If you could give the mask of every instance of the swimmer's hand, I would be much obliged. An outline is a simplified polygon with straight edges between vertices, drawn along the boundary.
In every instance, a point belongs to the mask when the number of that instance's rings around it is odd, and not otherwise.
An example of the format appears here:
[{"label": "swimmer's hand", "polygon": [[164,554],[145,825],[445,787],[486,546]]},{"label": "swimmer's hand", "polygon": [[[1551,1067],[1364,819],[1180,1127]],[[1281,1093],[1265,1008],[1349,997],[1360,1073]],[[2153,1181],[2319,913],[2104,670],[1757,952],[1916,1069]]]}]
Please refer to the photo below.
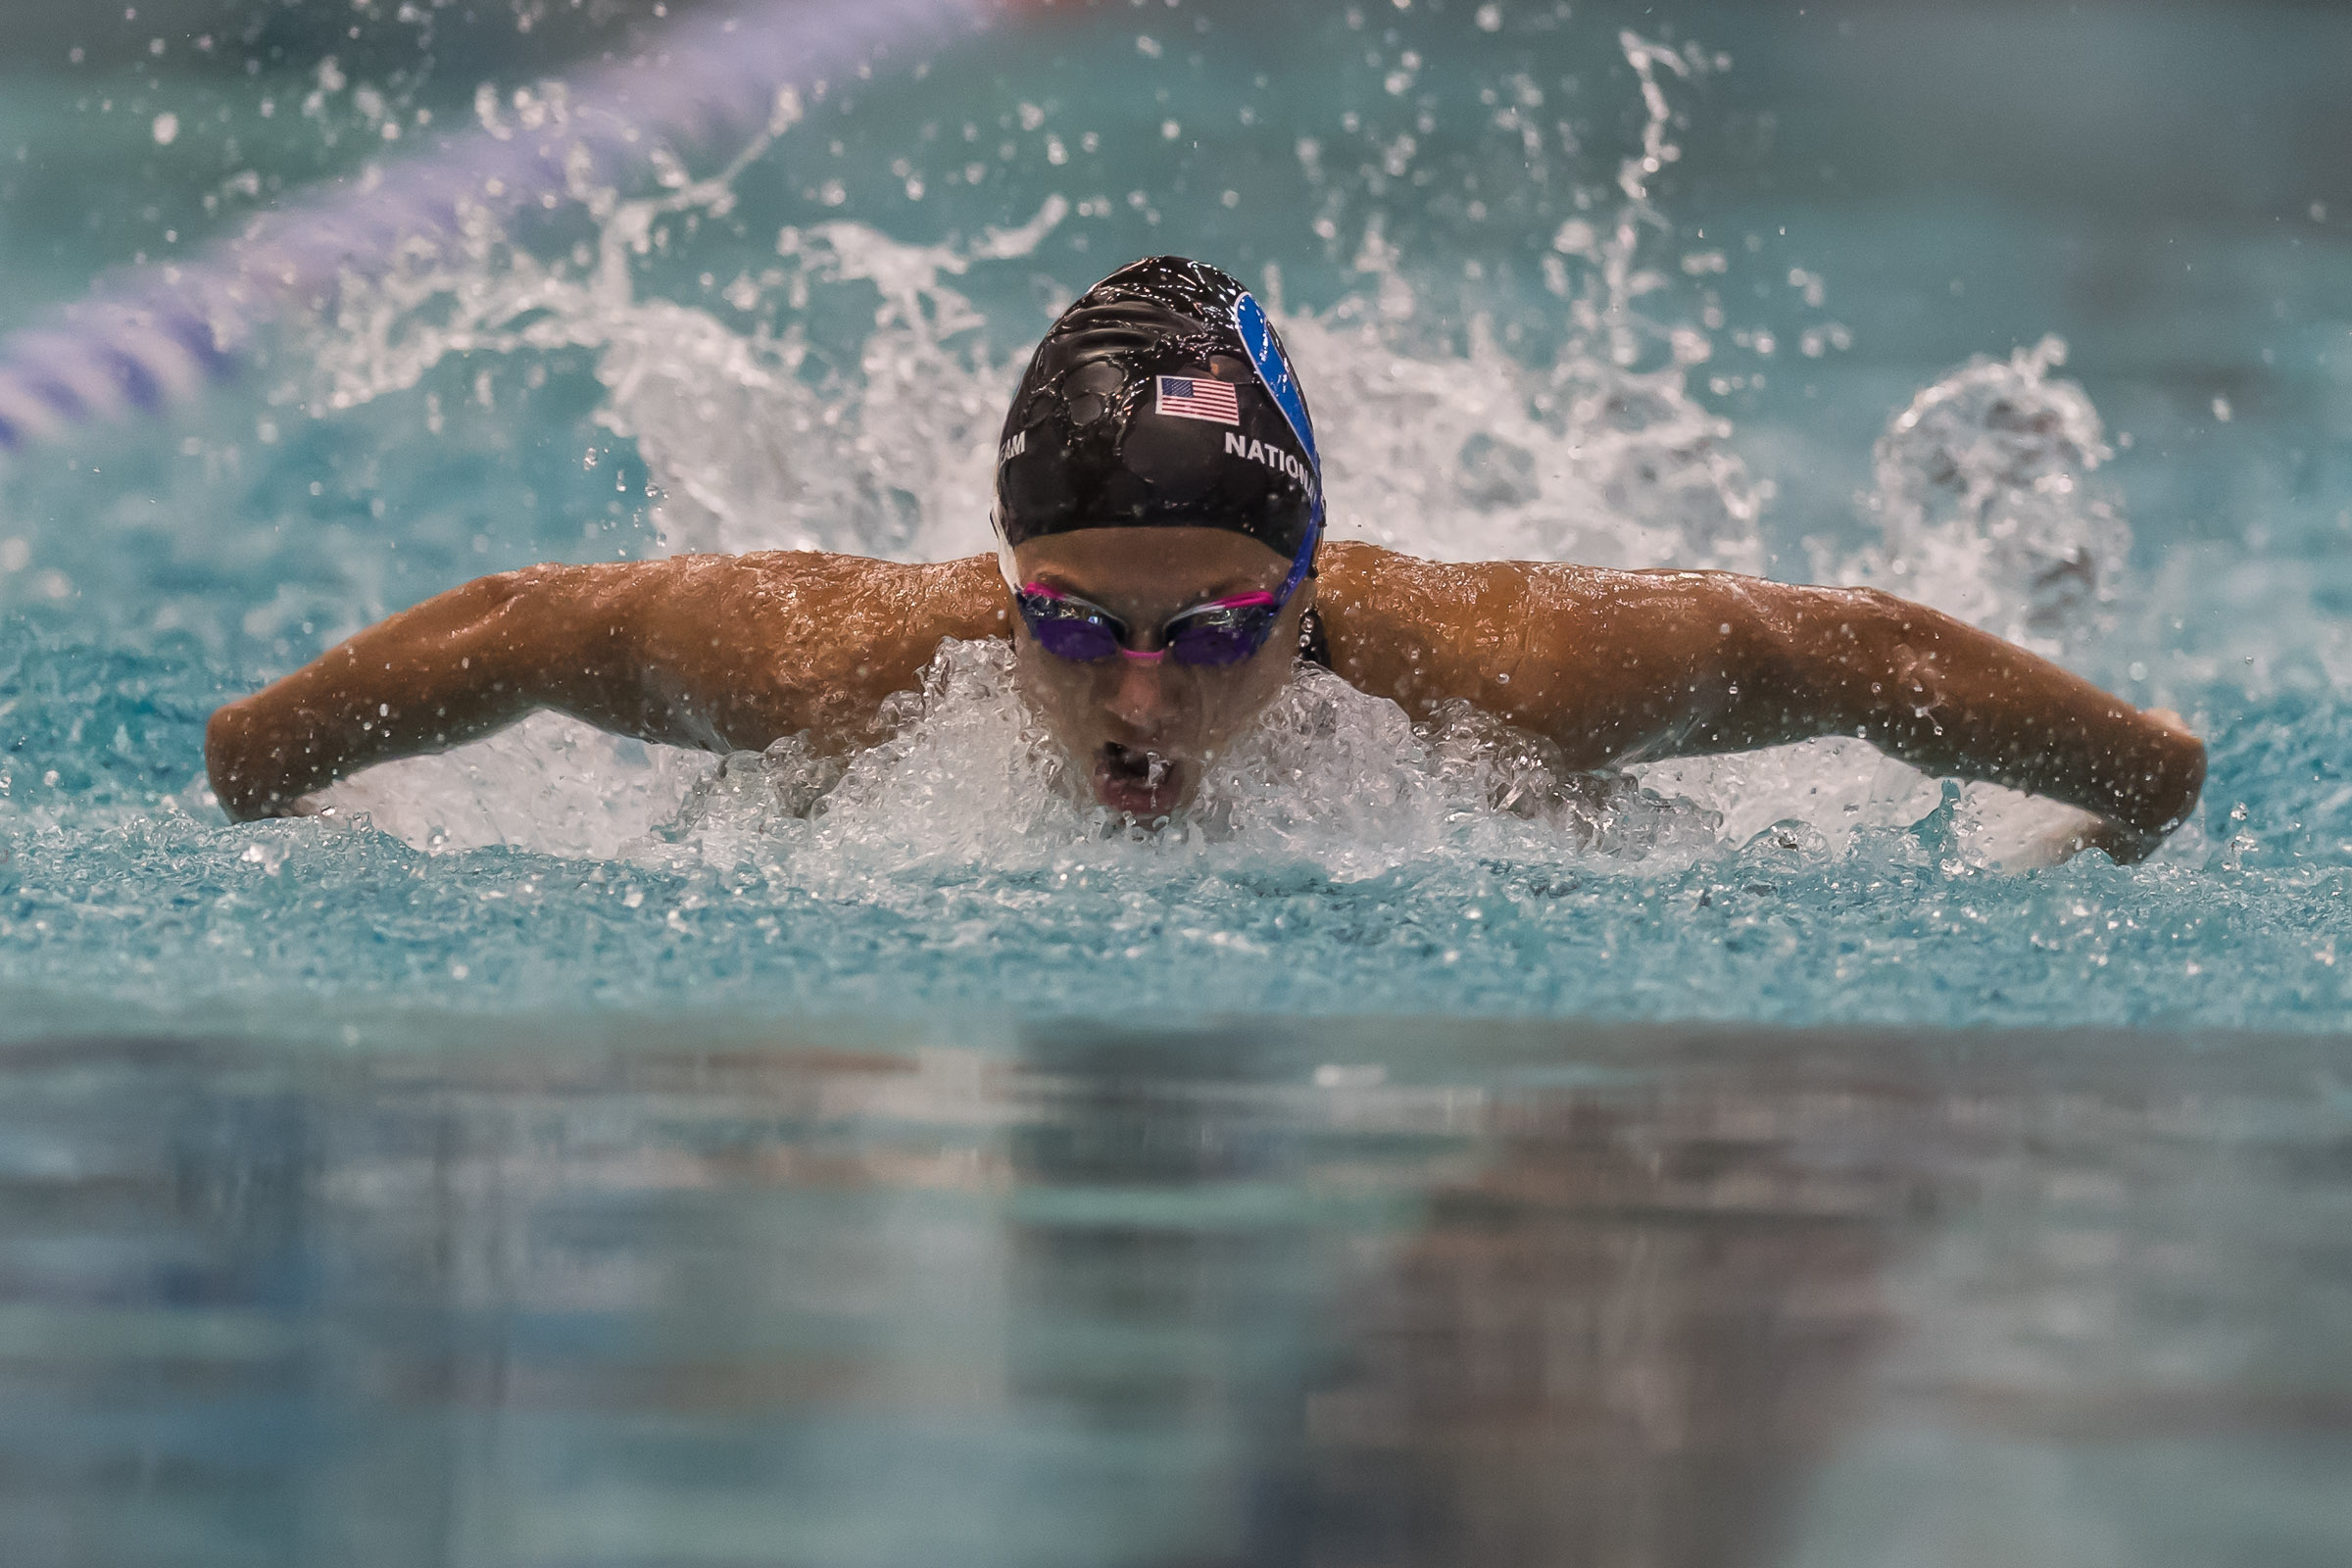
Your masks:
[{"label": "swimmer's hand", "polygon": [[[2151,832],[2109,816],[2085,813],[2082,821],[2061,837],[2058,843],[2065,851],[2056,858],[2062,861],[2092,848],[2104,852],[2118,864],[2136,864],[2151,856],[2186,816],[2186,809]],[[2192,753],[2201,783],[2204,760],[2204,746],[2177,711],[2167,709],[2141,710],[2140,719],[2181,744],[2177,749]]]},{"label": "swimmer's hand", "polygon": [[[2058,823],[2032,834],[2014,849],[1997,856],[1999,869],[2014,871],[2045,868],[2069,861],[2086,851],[2100,850],[2118,864],[2133,864],[2148,858],[2164,842],[2168,833],[2143,831],[2118,819],[2070,808]],[[2178,712],[2164,709],[2141,710],[2140,717],[2150,724],[2202,748]]]}]

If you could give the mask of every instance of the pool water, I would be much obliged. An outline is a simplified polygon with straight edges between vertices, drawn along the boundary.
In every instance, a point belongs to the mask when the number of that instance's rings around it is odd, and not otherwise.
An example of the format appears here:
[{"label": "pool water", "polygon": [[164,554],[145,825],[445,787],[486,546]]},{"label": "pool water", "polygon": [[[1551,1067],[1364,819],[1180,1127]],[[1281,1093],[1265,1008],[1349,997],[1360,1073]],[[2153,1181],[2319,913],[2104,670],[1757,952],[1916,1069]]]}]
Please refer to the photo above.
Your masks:
[{"label": "pool water", "polygon": [[[19,455],[0,483],[8,680],[0,976],[24,1021],[320,1018],[579,1009],[871,1015],[969,1008],[1447,1014],[2342,1029],[2352,1011],[2341,905],[2352,858],[2345,496],[2336,416],[2345,334],[2324,288],[2345,265],[2327,207],[2264,145],[2175,196],[2012,190],[1996,205],[1964,169],[1913,189],[1874,166],[1873,135],[1929,144],[1953,88],[1907,126],[1860,77],[1863,44],[1915,69],[1924,50],[1998,44],[2000,24],[1850,14],[1838,26],[1431,4],[1350,8],[1109,7],[995,33],[815,94],[773,143],[707,148],[670,182],[590,193],[296,315],[241,379],[179,417]],[[983,548],[988,451],[1018,361],[1052,313],[1102,270],[1157,247],[1222,259],[1277,301],[1323,424],[1337,527],[1419,553],[1710,565],[1887,584],[2036,645],[2135,700],[2180,709],[2213,743],[2203,814],[2148,865],[2035,864],[2051,810],[1984,787],[1951,793],[1851,742],[1649,770],[1600,799],[1475,725],[1422,733],[1333,682],[1303,686],[1186,830],[1141,841],[1065,805],[1005,673],[983,648],[949,655],[900,741],[832,785],[790,755],[727,765],[536,720],[484,746],[354,778],[335,820],[228,828],[198,776],[205,714],[376,616],[479,572],[538,561],[804,544],[927,559]],[[107,265],[168,264],[318,177],[409,156],[540,103],[522,65],[489,58],[525,95],[476,97],[466,33],[377,18],[357,43],[277,30],[19,69],[0,233],[29,280],[6,309],[26,321]],[[2112,12],[2040,44],[2166,84],[2211,54],[2210,17]],[[2050,122],[2028,67],[1961,50],[1986,118]],[[641,16],[548,40],[619,48]],[[2262,23],[2285,42],[2335,20],[2286,11]]]},{"label": "pool water", "polygon": [[2352,1213],[2351,1102],[2339,1054],[2310,1034],[2190,1045],[2136,1034],[1786,1035],[1648,1026],[1293,1023],[1229,1030],[963,1026],[923,1031],[482,1027],[423,1050],[361,1053],[153,1040],[0,1050],[6,1307],[0,1307],[0,1538],[18,1564],[1072,1564],[2048,1565],[2069,1568],[2334,1565],[2352,1543],[2352,1282],[2340,1241]]},{"label": "pool water", "polygon": [[[707,143],[289,307],[230,381],[173,412],[0,458],[0,1559],[28,1565],[1513,1564],[2165,1568],[2352,1557],[2352,315],[2345,16],[2325,7],[1167,0],[1077,8],[892,55],[787,102],[773,136]],[[2203,810],[2147,864],[2050,860],[2048,806],[1923,777],[1848,740],[1583,780],[1467,715],[1422,729],[1327,676],[1304,674],[1172,831],[1137,835],[1073,805],[997,649],[949,648],[891,743],[843,768],[782,747],[725,760],[619,742],[554,719],[339,784],[328,817],[232,828],[202,782],[205,717],[367,622],[477,574],[538,562],[804,545],[926,560],[984,549],[988,458],[1018,365],[1054,312],[1117,264],[1171,249],[1226,264],[1273,304],[1315,405],[1339,531],[1431,556],[1694,564],[1889,586],[2022,640],[2210,737]],[[152,279],[334,189],[564,108],[563,81],[628,62],[715,5],[150,2],[101,17],[26,4],[0,99],[0,330],[43,323],[102,275]]]}]

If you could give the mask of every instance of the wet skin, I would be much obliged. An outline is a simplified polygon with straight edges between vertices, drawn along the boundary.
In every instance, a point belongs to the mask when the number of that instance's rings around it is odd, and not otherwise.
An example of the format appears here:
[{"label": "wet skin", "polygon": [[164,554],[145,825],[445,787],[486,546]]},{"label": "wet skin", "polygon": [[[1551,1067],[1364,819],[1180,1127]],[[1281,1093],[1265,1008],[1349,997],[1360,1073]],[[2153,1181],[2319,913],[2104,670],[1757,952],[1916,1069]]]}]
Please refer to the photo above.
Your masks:
[{"label": "wet skin", "polygon": [[[1302,612],[1313,603],[1311,578],[1287,605],[1274,632],[1251,660],[1229,667],[1191,667],[1171,658],[1149,662],[1117,658],[1079,663],[1048,654],[1015,619],[1016,663],[1022,689],[1088,778],[1100,803],[1145,821],[1169,816],[1190,798],[1205,765],[1246,730],[1292,676]],[[1138,652],[1160,648],[1158,629],[1177,614],[1210,601],[1248,592],[1277,592],[1291,564],[1248,536],[1204,527],[1091,530],[1028,541],[1015,554],[1022,583],[1043,582],[1109,612],[1133,629]]]},{"label": "wet skin", "polygon": [[[236,819],[303,813],[314,792],[373,762],[454,747],[547,708],[648,741],[723,751],[756,750],[795,733],[833,756],[871,746],[887,733],[886,698],[915,687],[944,640],[1013,637],[1022,690],[1104,804],[1147,819],[1182,808],[1206,762],[1247,728],[1293,670],[1300,611],[1320,609],[1338,675],[1422,719],[1456,699],[1550,739],[1576,769],[1770,746],[1824,735],[1857,735],[1933,774],[1997,782],[2057,799],[2090,813],[2068,841],[2137,859],[2189,815],[2204,780],[2205,749],[2170,712],[2142,711],[2037,657],[1931,610],[1871,590],[1803,587],[1716,572],[1626,571],[1532,563],[1433,564],[1359,543],[1334,542],[1257,658],[1222,670],[1120,660],[1073,665],[1031,645],[991,556],[917,566],[802,551],[527,569],[468,583],[384,621],[212,718],[205,750],[215,792]],[[1150,648],[1166,619],[1224,593],[1278,587],[1288,565],[1272,549],[1220,529],[1104,528],[1028,542],[1017,567],[1112,612]]]}]

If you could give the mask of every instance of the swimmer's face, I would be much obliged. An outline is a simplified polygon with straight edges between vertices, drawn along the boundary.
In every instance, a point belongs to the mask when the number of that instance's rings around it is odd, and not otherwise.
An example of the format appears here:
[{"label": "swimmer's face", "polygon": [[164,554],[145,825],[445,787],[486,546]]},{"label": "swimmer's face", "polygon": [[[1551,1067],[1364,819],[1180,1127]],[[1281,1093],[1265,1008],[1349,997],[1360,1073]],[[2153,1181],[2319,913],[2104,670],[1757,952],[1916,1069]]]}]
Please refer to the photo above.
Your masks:
[{"label": "swimmer's face", "polygon": [[[1190,666],[1171,658],[1146,662],[1115,657],[1089,663],[1062,660],[1040,649],[1016,614],[1013,619],[1019,676],[1047,725],[1084,771],[1102,805],[1146,821],[1168,815],[1191,799],[1204,766],[1247,730],[1289,678],[1298,656],[1300,616],[1313,599],[1310,578],[1287,605],[1273,634],[1250,660],[1229,666]],[[1131,627],[1131,641],[1151,649],[1166,621],[1210,600],[1252,592],[1278,593],[1291,564],[1271,548],[1241,534],[1216,528],[1154,526],[1089,529],[1028,541],[1014,553],[1021,580],[1043,582],[1107,611]]]}]

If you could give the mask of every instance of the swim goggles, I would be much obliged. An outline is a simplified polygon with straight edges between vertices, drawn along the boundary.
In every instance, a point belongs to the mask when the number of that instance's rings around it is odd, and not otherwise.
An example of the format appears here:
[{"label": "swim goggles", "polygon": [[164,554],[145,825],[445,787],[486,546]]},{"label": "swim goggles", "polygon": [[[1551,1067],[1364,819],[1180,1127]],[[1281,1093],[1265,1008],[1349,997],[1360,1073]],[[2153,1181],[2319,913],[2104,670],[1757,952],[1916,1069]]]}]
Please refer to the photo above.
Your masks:
[{"label": "swim goggles", "polygon": [[1270,594],[1263,591],[1218,599],[1183,612],[1161,626],[1156,649],[1143,652],[1129,646],[1133,634],[1126,622],[1101,608],[1043,582],[1019,583],[1008,548],[1000,548],[1000,565],[1032,637],[1052,656],[1074,662],[1097,662],[1116,655],[1133,662],[1156,663],[1171,656],[1180,665],[1211,667],[1235,665],[1255,656],[1271,636],[1282,612],[1307,574],[1321,532],[1310,527],[1279,591]]}]

